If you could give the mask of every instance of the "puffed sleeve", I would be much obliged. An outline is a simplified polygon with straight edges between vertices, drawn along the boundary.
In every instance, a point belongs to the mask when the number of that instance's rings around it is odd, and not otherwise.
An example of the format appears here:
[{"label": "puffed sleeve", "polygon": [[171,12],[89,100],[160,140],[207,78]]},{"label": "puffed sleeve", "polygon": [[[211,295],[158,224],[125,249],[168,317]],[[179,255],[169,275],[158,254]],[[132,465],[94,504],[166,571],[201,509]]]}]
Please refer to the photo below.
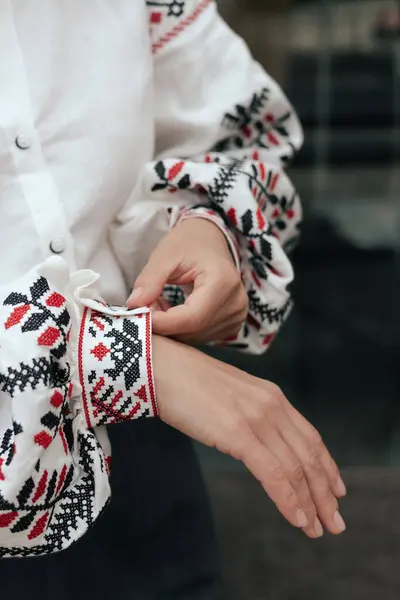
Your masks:
[{"label": "puffed sleeve", "polygon": [[0,288],[0,557],[19,557],[49,554],[66,549],[93,525],[110,500],[109,474],[111,450],[105,425],[157,415],[157,410],[151,361],[151,316],[147,308],[130,311],[105,304],[98,293],[98,276],[91,271],[80,271],[70,276],[66,263],[59,257],[53,257],[18,281]]},{"label": "puffed sleeve", "polygon": [[[261,353],[268,347],[290,311],[291,300],[288,288],[293,279],[293,269],[287,254],[297,239],[301,213],[300,200],[286,172],[286,167],[303,142],[302,129],[294,110],[278,85],[252,58],[246,45],[222,20],[213,1],[207,0],[147,2],[154,55],[156,159],[145,168],[142,193],[147,197],[179,206],[170,210],[170,226],[182,219],[195,216],[212,219],[225,233],[233,253],[238,262],[249,300],[248,318],[237,338],[226,341],[229,345],[254,353]],[[174,290],[166,290],[171,299]]]}]

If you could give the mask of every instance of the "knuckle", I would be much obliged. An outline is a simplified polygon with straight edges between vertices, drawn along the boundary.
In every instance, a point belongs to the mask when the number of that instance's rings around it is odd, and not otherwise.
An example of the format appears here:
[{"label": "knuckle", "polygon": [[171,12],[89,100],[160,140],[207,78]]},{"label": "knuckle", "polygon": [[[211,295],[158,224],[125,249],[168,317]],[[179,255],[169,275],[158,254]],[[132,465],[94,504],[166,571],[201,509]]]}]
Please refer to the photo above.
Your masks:
[{"label": "knuckle", "polygon": [[285,492],[284,499],[284,503],[287,508],[290,509],[297,507],[298,503],[298,499],[297,495],[293,489],[291,488]]},{"label": "knuckle", "polygon": [[308,436],[309,441],[311,445],[319,450],[321,450],[324,446],[324,444],[321,436],[317,429],[311,425],[310,424],[310,428]]},{"label": "knuckle", "polygon": [[320,495],[318,502],[319,511],[328,512],[335,512],[338,507],[338,502],[330,492],[329,489],[326,489],[323,494]]},{"label": "knuckle", "polygon": [[321,464],[320,455],[318,449],[314,447],[309,451],[308,460],[308,467],[314,471],[320,472],[322,468]]},{"label": "knuckle", "polygon": [[270,479],[276,484],[283,484],[286,480],[287,478],[285,473],[282,467],[279,463],[275,462],[273,462],[267,465],[267,473]]},{"label": "knuckle", "polygon": [[192,332],[198,332],[202,330],[206,324],[207,322],[207,317],[201,313],[196,313],[192,314],[189,318],[188,316],[184,324],[185,328],[191,331]]},{"label": "knuckle", "polygon": [[293,460],[291,464],[289,465],[288,470],[289,475],[291,480],[297,484],[298,485],[304,481],[304,473],[303,469],[301,465],[297,460]]},{"label": "knuckle", "polygon": [[272,382],[268,382],[268,390],[269,394],[277,399],[280,399],[283,395],[283,393],[280,387],[276,384]]},{"label": "knuckle", "polygon": [[266,409],[267,410],[269,411],[278,409],[280,405],[279,399],[277,395],[272,393],[270,393],[265,395],[264,401]]}]

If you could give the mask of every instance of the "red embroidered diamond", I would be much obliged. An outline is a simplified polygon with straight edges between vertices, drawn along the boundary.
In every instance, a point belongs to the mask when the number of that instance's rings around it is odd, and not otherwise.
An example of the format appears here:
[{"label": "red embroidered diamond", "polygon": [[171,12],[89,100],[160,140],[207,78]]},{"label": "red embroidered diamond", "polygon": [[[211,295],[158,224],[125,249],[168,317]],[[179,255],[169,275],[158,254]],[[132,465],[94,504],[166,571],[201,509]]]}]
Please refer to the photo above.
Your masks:
[{"label": "red embroidered diamond", "polygon": [[35,435],[34,438],[34,442],[39,445],[46,449],[50,445],[52,441],[52,437],[45,431],[41,431],[40,433]]},{"label": "red embroidered diamond", "polygon": [[162,13],[160,12],[152,12],[151,17],[151,23],[153,24],[157,24],[161,23],[162,19]]},{"label": "red embroidered diamond", "polygon": [[39,336],[38,340],[38,344],[42,346],[51,346],[57,341],[60,336],[60,330],[54,327],[48,327],[44,333]]},{"label": "red embroidered diamond", "polygon": [[1,514],[0,517],[0,528],[4,528],[9,526],[18,516],[18,512],[8,512],[10,513]]},{"label": "red embroidered diamond", "polygon": [[60,308],[66,301],[66,299],[60,294],[56,292],[55,292],[51,294],[51,295],[46,301],[47,306],[55,307]]},{"label": "red embroidered diamond", "polygon": [[5,328],[8,329],[14,326],[19,323],[30,309],[31,308],[29,304],[24,304],[26,305],[19,306],[15,308],[7,320],[5,324]]},{"label": "red embroidered diamond", "polygon": [[92,354],[101,362],[110,351],[110,349],[105,346],[101,341],[100,343],[95,346],[90,352]]},{"label": "red embroidered diamond", "polygon": [[55,408],[59,408],[62,404],[64,400],[64,398],[60,391],[56,390],[53,394],[51,398],[51,403]]}]

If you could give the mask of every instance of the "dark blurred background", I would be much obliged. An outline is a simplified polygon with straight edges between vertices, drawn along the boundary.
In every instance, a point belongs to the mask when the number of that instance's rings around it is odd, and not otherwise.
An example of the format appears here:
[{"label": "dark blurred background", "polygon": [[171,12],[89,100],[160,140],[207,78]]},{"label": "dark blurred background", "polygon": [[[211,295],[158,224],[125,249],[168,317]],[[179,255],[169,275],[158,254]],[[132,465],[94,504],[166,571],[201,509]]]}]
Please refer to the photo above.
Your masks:
[{"label": "dark blurred background", "polygon": [[209,450],[199,449],[211,492],[224,559],[226,598],[230,600],[316,600],[398,598],[400,591],[400,469],[400,235],[400,2],[393,0],[220,0],[220,9],[234,29],[244,36],[257,58],[283,86],[300,115],[306,134],[306,145],[290,171],[304,202],[305,214],[302,243],[294,257],[297,278],[294,288],[296,309],[268,355],[255,358],[220,352],[217,356],[279,384],[292,402],[318,427],[344,472],[350,491],[343,510],[348,522],[348,533],[341,540],[325,539],[317,543],[304,540],[281,520],[258,487],[236,463]]}]

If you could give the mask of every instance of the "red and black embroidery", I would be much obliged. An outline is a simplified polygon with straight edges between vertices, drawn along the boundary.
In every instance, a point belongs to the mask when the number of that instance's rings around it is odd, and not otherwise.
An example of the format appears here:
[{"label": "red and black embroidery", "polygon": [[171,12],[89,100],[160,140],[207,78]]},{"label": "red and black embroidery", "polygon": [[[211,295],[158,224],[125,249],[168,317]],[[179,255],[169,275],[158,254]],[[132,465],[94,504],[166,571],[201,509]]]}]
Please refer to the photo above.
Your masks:
[{"label": "red and black embroidery", "polygon": [[[290,140],[290,130],[288,123],[292,117],[292,112],[284,107],[278,116],[270,111],[272,91],[268,88],[264,88],[258,93],[254,93],[248,105],[237,104],[234,111],[226,113],[222,122],[222,128],[231,132],[216,143],[212,149],[213,152],[224,153],[238,149],[274,149],[278,151],[283,142],[287,147],[279,159],[286,163],[295,155],[295,149]],[[258,158],[256,153],[252,158]]]},{"label": "red and black embroidery", "polygon": [[[292,304],[286,287],[292,278],[292,271],[282,249],[295,240],[298,234],[297,228],[301,215],[298,196],[285,174],[258,160],[231,158],[210,153],[202,158],[205,162],[165,160],[154,164],[154,177],[151,190],[156,193],[188,193],[206,195],[208,205],[222,215],[230,230],[234,241],[238,236],[243,265],[242,277],[248,291],[249,303],[249,321],[242,329],[237,340],[230,340],[229,344],[244,348],[253,331],[259,338],[259,349],[270,344],[277,330],[289,314]],[[182,294],[169,288],[164,292],[170,303],[182,302]],[[205,205],[197,209],[195,203],[191,210],[193,215],[205,210]]]},{"label": "red and black embroidery", "polygon": [[[19,415],[18,420],[2,422],[4,429],[0,431],[0,539],[5,532],[7,547],[0,544],[0,557],[38,555],[52,553],[65,547],[76,538],[78,529],[90,527],[96,515],[94,503],[94,471],[92,467],[96,459],[90,440],[77,439],[79,444],[87,444],[79,455],[82,464],[76,464],[72,458],[75,442],[68,399],[72,396],[71,371],[67,350],[71,321],[65,297],[52,289],[46,278],[39,276],[20,291],[10,292],[2,304],[4,346],[13,350],[10,354],[1,356],[0,393],[3,408],[10,405],[5,414]],[[36,356],[19,362],[12,361],[12,356]],[[34,468],[28,469],[33,456],[36,461]],[[57,458],[51,459],[53,452]],[[71,488],[73,480],[77,484]]]},{"label": "red and black embroidery", "polygon": [[66,304],[66,300],[62,295],[51,289],[45,277],[40,277],[31,285],[29,294],[24,294],[13,292],[4,300],[3,305],[13,307],[4,324],[6,330],[16,326],[20,326],[22,333],[37,332],[37,341],[38,345],[49,349],[50,354],[54,359],[58,360],[64,357],[66,353],[67,339],[70,327],[70,318]]},{"label": "red and black embroidery", "polygon": [[82,320],[79,342],[80,375],[86,420],[89,427],[118,423],[124,421],[156,415],[157,411],[152,375],[150,351],[150,311],[138,315],[112,316],[86,307]]},{"label": "red and black embroidery", "polygon": [[146,0],[149,16],[149,23],[152,39],[152,48],[154,55],[177,38],[191,26],[215,0]]},{"label": "red and black embroidery", "polygon": [[146,0],[148,8],[152,11],[151,16],[151,21],[154,22],[159,23],[165,15],[168,17],[181,17],[184,13],[185,5],[187,2],[187,0]]}]

